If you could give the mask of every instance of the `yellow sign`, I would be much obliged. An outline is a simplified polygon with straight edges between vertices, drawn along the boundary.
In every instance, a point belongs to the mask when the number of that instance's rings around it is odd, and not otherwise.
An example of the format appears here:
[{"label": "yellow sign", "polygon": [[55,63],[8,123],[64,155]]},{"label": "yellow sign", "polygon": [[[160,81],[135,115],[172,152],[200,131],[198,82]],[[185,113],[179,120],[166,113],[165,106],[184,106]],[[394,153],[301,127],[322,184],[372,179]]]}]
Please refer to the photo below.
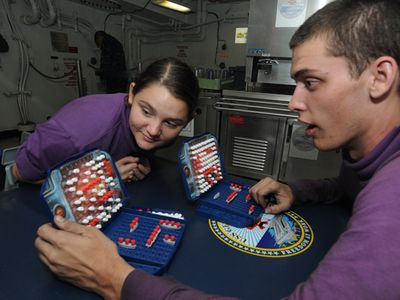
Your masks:
[{"label": "yellow sign", "polygon": [[247,36],[248,28],[236,28],[235,37],[235,43],[238,44],[243,44],[247,43]]}]

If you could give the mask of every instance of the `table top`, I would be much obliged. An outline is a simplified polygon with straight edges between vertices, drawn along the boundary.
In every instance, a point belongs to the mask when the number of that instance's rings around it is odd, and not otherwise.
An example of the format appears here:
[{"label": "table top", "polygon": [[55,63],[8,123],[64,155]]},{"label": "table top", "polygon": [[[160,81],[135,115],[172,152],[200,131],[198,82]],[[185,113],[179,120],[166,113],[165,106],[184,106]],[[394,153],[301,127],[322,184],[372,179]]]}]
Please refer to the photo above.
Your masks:
[{"label": "table top", "polygon": [[[210,230],[207,219],[195,213],[196,204],[187,200],[176,164],[158,159],[152,165],[152,171],[144,180],[126,185],[130,197],[128,206],[146,207],[157,209],[177,210],[184,214],[186,221],[186,229],[180,246],[164,276],[171,276],[186,284],[213,294],[239,297],[243,299],[255,299],[261,297],[271,299],[278,299],[291,293],[297,284],[305,280],[344,230],[350,214],[347,209],[337,206],[303,206],[292,209],[308,222],[314,231],[314,241],[310,248],[298,255],[282,258],[269,258],[251,255],[236,250],[222,243]],[[59,280],[40,262],[34,244],[37,228],[50,220],[44,203],[39,196],[39,186],[24,184],[19,189],[0,193],[0,235],[2,243],[0,249],[0,299],[100,299],[97,295],[80,289]]]}]

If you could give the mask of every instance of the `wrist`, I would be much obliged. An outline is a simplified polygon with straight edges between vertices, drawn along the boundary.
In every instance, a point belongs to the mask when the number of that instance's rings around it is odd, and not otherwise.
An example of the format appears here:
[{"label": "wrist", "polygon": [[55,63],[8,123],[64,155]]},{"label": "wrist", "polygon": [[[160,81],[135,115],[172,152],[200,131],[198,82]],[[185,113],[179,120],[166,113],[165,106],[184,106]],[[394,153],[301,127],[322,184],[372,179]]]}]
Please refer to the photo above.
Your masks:
[{"label": "wrist", "polygon": [[[113,265],[111,275],[110,273],[108,279],[100,283],[101,289],[100,293],[104,299],[109,300],[115,300],[120,299],[123,285],[128,275],[135,269],[127,263],[121,258],[121,261],[118,263]],[[105,284],[108,280],[109,284]]]}]

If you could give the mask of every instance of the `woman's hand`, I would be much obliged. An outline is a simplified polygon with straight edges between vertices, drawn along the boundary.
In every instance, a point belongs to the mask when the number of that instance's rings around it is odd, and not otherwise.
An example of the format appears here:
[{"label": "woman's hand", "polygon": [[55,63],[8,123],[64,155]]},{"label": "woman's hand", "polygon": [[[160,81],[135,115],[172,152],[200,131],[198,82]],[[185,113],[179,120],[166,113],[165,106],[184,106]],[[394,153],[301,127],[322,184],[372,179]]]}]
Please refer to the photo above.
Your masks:
[{"label": "woman's hand", "polygon": [[130,182],[131,181],[135,181],[142,180],[151,170],[150,163],[147,158],[142,158],[131,156],[127,156],[115,162],[122,180]]},{"label": "woman's hand", "polygon": [[[276,214],[281,212],[286,211],[291,207],[294,201],[294,197],[291,188],[287,185],[279,182],[269,177],[266,177],[250,188],[249,192],[258,204],[264,207],[266,213],[271,213]],[[269,202],[267,197],[274,195],[276,199],[276,203]]]},{"label": "woman's hand", "polygon": [[87,227],[67,220],[57,215],[54,220],[59,229],[54,228],[51,224],[42,225],[37,232],[38,236],[35,241],[35,245],[39,253],[39,257],[42,262],[48,266],[51,271],[61,279],[87,290],[96,292],[106,299],[119,299],[124,281],[128,275],[134,268],[129,265],[119,256],[116,245],[97,229],[92,227]]}]

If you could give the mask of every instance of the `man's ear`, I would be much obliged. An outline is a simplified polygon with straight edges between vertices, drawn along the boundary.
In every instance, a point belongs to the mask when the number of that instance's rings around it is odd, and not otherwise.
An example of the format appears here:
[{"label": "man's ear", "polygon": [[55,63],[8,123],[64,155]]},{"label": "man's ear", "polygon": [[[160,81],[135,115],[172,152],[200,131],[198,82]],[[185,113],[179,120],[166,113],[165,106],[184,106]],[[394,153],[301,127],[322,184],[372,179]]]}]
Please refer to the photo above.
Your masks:
[{"label": "man's ear", "polygon": [[133,89],[135,85],[135,82],[131,82],[129,85],[128,101],[128,102],[131,106],[133,103],[134,94]]},{"label": "man's ear", "polygon": [[377,59],[371,63],[370,67],[372,71],[373,77],[372,83],[370,87],[370,96],[374,99],[378,99],[387,94],[390,93],[393,88],[397,90],[398,72],[398,66],[396,61],[393,57],[387,56],[382,56]]}]

